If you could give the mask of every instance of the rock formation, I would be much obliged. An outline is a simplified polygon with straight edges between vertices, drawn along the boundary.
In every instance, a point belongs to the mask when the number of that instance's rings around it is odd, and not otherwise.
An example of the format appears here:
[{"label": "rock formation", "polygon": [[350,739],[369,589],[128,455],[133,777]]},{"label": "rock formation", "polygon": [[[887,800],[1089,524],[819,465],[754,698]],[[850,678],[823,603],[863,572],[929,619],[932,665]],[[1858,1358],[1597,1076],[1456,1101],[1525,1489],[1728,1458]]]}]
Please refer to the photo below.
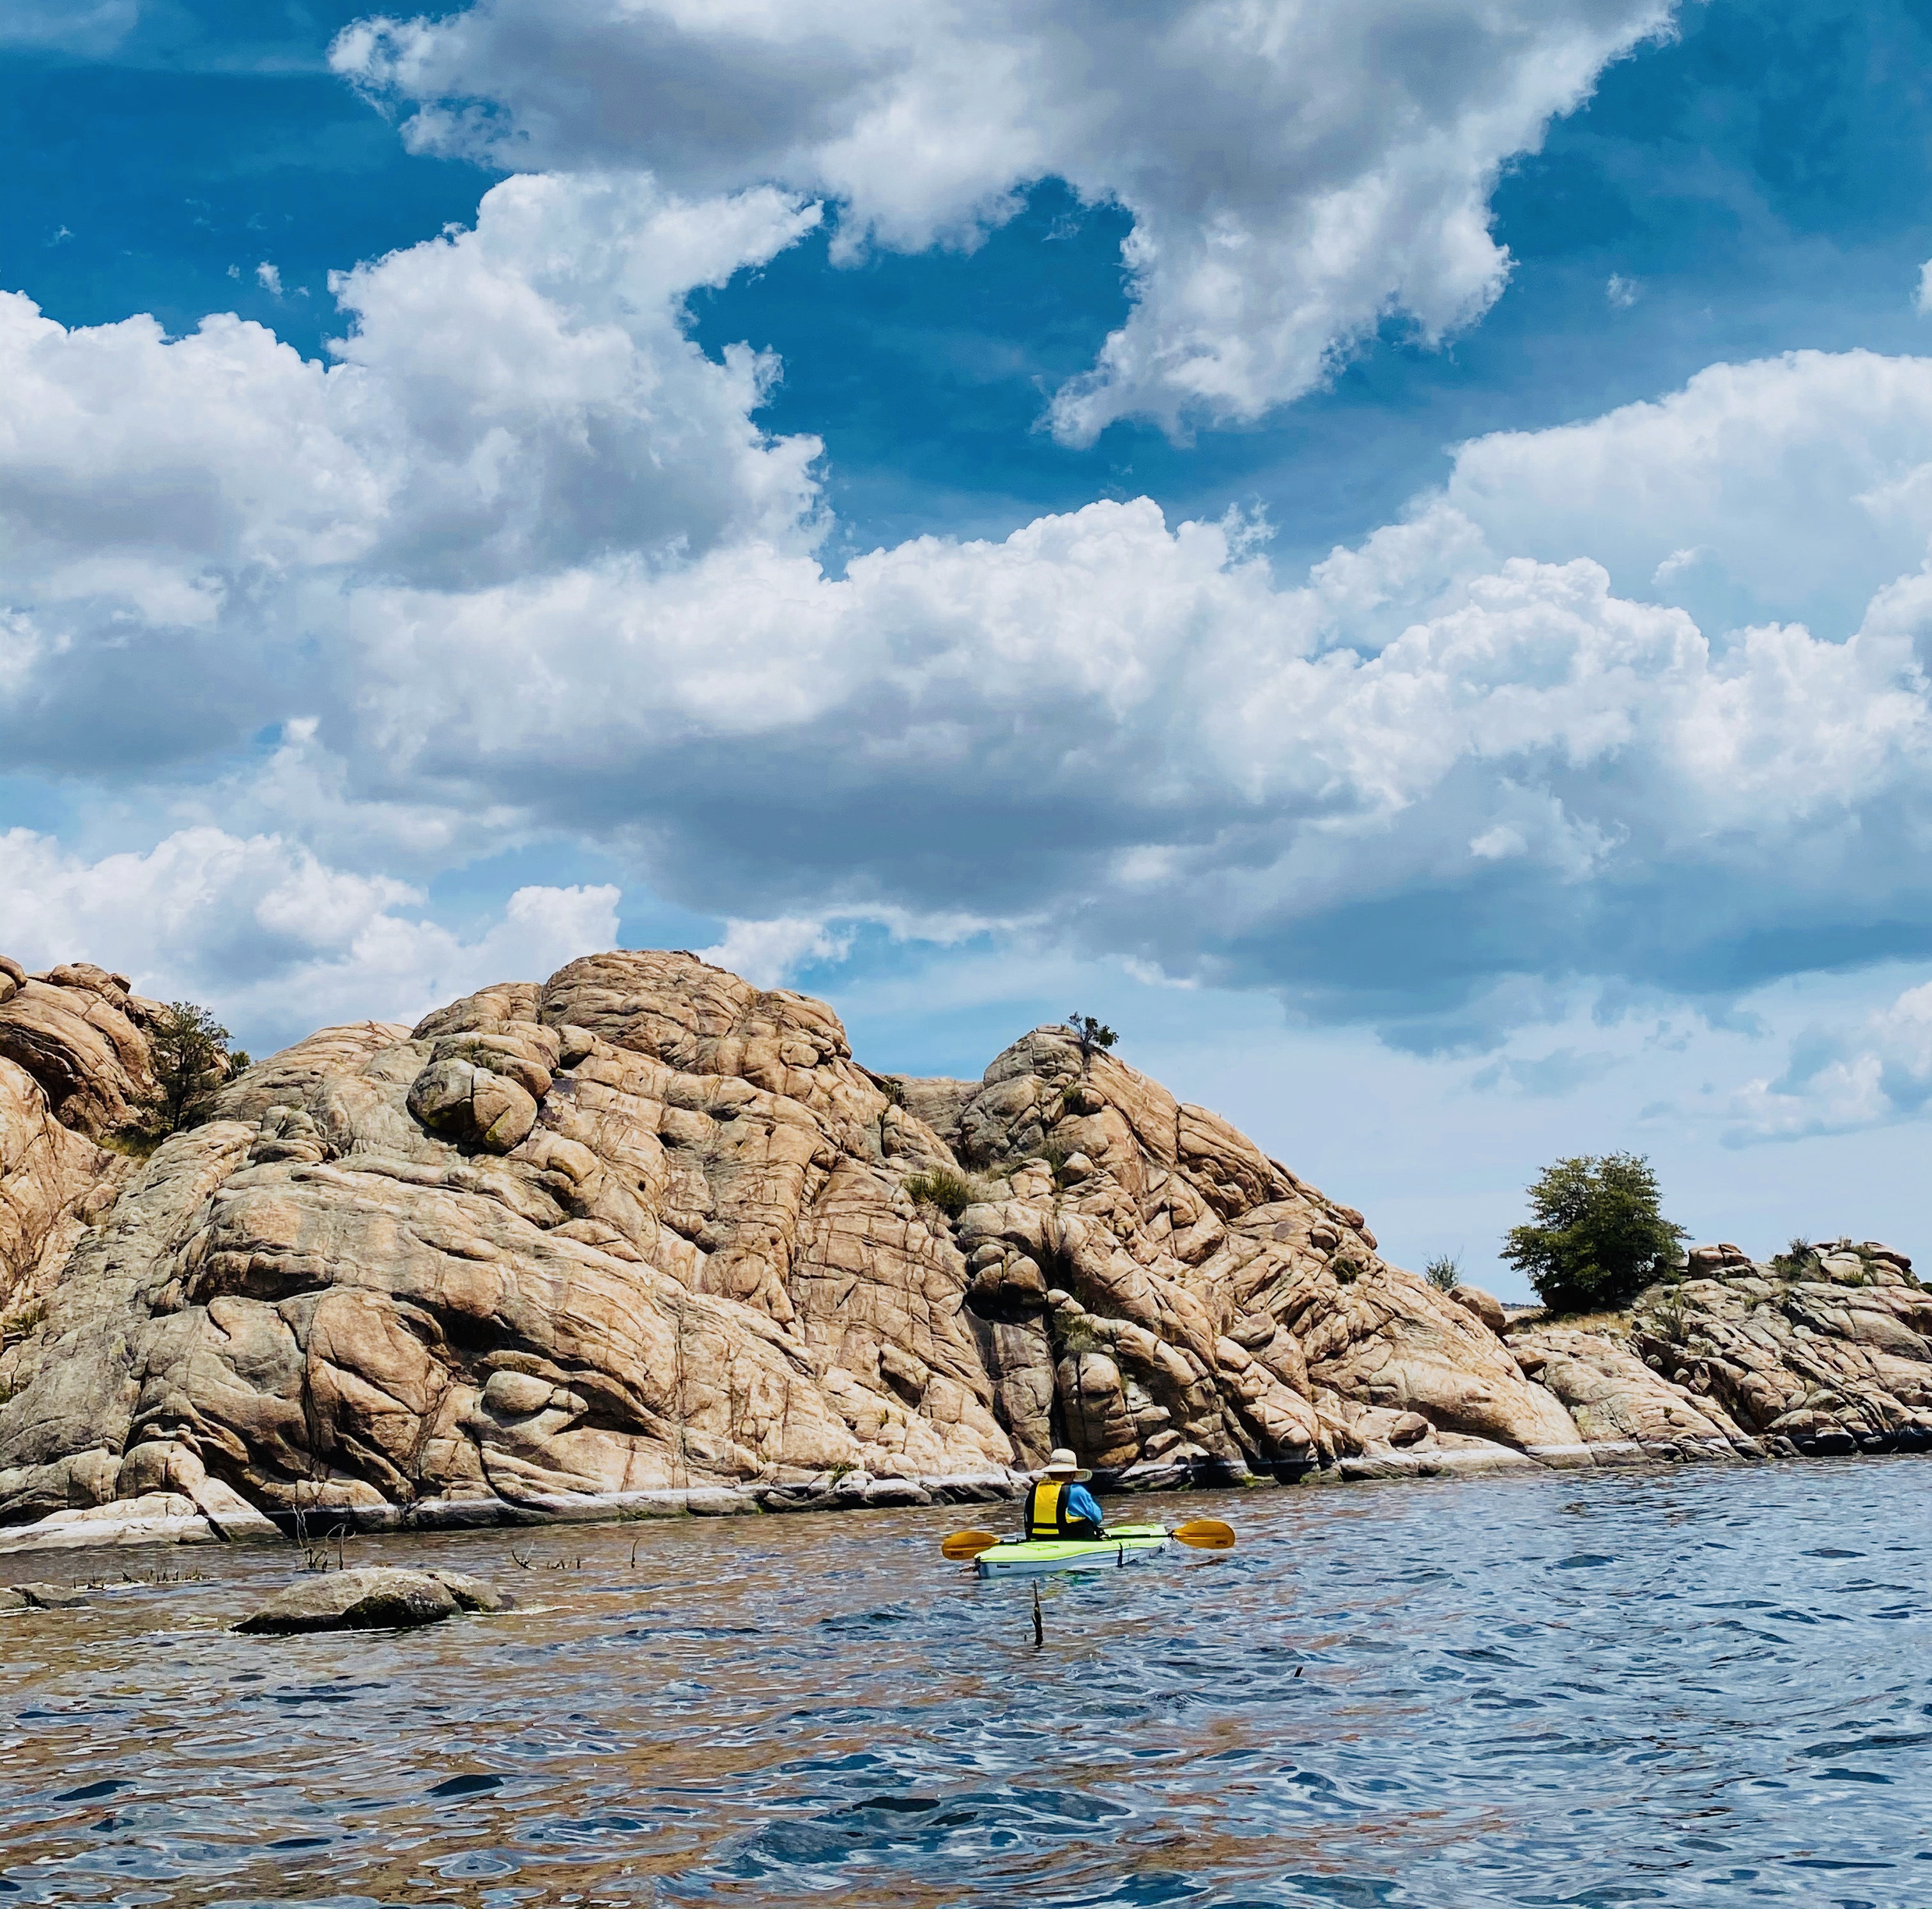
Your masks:
[{"label": "rock formation", "polygon": [[78,963],[29,977],[17,963],[0,956],[0,1322],[45,1295],[87,1225],[112,1206],[132,1163],[102,1148],[97,1142],[135,1125],[156,1093],[142,1026],[157,1005],[131,996],[127,978]]},{"label": "rock formation", "polygon": [[1634,1349],[1712,1418],[1728,1418],[1781,1451],[1826,1455],[1932,1448],[1932,1295],[1920,1288],[1906,1256],[1880,1243],[1846,1241],[1760,1265],[1732,1245],[1694,1251],[1688,1279],[1647,1292],[1633,1313],[1630,1337]]},{"label": "rock formation", "polygon": [[0,1524],[35,1526],[40,1542],[174,1517],[229,1535],[262,1520],[470,1523],[660,1505],[719,1508],[998,1496],[1054,1443],[1070,1443],[1114,1484],[1440,1471],[1480,1463],[1591,1463],[1592,1451],[1755,1454],[1756,1433],[1812,1436],[1844,1410],[1891,1436],[1932,1423],[1925,1299],[1896,1255],[1862,1285],[1793,1300],[1720,1266],[1641,1310],[1630,1334],[1512,1327],[1486,1295],[1444,1295],[1381,1258],[1360,1214],[1322,1195],[1222,1121],[1057,1027],[1028,1034],[972,1082],[876,1076],[856,1064],[832,1013],[795,992],[760,989],[686,954],[614,953],[574,962],[546,983],[490,986],[410,1028],[371,1022],[325,1030],[242,1074],[198,1122],[141,1156],[131,1140],[154,1095],[140,1003],[122,978],[76,965],[0,986]]}]

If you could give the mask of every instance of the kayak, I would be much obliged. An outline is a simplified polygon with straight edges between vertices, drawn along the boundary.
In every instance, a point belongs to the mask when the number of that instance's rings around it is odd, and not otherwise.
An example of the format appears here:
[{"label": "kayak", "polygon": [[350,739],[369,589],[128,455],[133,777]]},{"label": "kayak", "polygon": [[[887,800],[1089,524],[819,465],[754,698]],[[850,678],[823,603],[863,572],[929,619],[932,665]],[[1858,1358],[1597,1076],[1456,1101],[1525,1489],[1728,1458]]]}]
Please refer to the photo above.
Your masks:
[{"label": "kayak", "polygon": [[982,1578],[1030,1576],[1067,1571],[1088,1571],[1121,1568],[1160,1553],[1168,1547],[1170,1534],[1160,1524],[1119,1526],[1099,1539],[1032,1540],[1008,1539],[978,1554],[977,1573]]}]

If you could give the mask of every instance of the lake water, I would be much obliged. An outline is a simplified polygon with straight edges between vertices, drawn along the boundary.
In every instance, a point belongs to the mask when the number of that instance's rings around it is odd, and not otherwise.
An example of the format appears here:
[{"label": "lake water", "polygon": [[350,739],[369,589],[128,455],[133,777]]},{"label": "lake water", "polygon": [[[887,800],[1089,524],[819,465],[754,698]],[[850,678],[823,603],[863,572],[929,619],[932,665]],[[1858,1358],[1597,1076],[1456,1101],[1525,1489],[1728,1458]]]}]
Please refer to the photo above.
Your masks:
[{"label": "lake water", "polygon": [[[1034,1649],[1029,1583],[982,1584],[938,1557],[946,1530],[992,1519],[946,1511],[711,1520],[349,1542],[349,1562],[444,1563],[481,1573],[528,1601],[525,1610],[404,1634],[243,1638],[223,1628],[299,1567],[299,1556],[265,1550],[124,1553],[94,1567],[189,1574],[188,1581],[97,1593],[90,1610],[0,1616],[0,1904],[1277,1904],[1463,1909],[1478,1904],[1932,1904],[1931,1464],[1870,1459],[1654,1474],[1559,1475],[1210,1495],[1134,1505],[1230,1519],[1241,1547],[1044,1586],[1045,1647]],[[83,1577],[80,1559],[0,1560],[0,1581]]]}]

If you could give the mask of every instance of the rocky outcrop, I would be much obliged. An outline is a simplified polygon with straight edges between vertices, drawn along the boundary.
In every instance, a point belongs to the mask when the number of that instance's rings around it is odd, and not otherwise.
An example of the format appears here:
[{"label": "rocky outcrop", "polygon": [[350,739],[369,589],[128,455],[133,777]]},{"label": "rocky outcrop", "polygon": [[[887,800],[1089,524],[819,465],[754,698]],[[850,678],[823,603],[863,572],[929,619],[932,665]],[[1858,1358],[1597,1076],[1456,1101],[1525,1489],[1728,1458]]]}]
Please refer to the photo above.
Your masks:
[{"label": "rocky outcrop", "polygon": [[1845,1241],[1796,1256],[1755,1265],[1732,1247],[1691,1264],[1691,1278],[1647,1293],[1633,1314],[1630,1342],[1648,1364],[1692,1395],[1705,1411],[1720,1410],[1779,1451],[1821,1454],[1932,1449],[1932,1296],[1918,1286],[1906,1256],[1880,1243]]},{"label": "rocky outcrop", "polygon": [[58,1122],[40,1084],[16,1063],[0,1057],[0,1335],[6,1333],[14,1319],[44,1298],[88,1223],[112,1206],[130,1164]]},{"label": "rocky outcrop", "polygon": [[160,1007],[132,995],[128,979],[83,962],[59,965],[43,974],[29,975],[16,962],[0,958],[0,1058],[37,1082],[52,1112],[62,1125],[98,1138],[136,1126],[158,1095],[144,1027]]},{"label": "rocky outcrop", "polygon": [[1919,1286],[1906,1256],[1886,1244],[1846,1241],[1760,1263],[1730,1244],[1693,1249],[1685,1277],[1652,1287],[1640,1297],[1625,1322],[1596,1322],[1588,1332],[1528,1318],[1511,1322],[1509,1344],[1521,1364],[1564,1401],[1588,1437],[1621,1439],[1648,1455],[1700,1456],[1718,1448],[1759,1448],[1783,1456],[1932,1450],[1932,1296]]},{"label": "rocky outcrop", "polygon": [[29,976],[18,963],[0,956],[0,1343],[26,1314],[34,1315],[87,1226],[112,1206],[131,1167],[128,1160],[96,1144],[140,1125],[157,1093],[143,1025],[155,1006],[130,994],[127,978],[80,963]]},{"label": "rocky outcrop", "polygon": [[1501,1308],[1472,1288],[1447,1295],[1382,1259],[1361,1214],[1311,1187],[1221,1120],[1056,1027],[1036,1029],[970,1082],[873,1076],[856,1064],[830,1009],[676,954],[625,953],[577,961],[547,982],[489,987],[410,1028],[372,1022],[326,1030],[250,1070],[144,1160],[100,1151],[144,1104],[141,1010],[117,978],[10,980],[34,1016],[67,1043],[0,1097],[0,1161],[36,1301],[0,1360],[0,1523],[65,1530],[166,1501],[218,1538],[248,1517],[452,1525],[640,1509],[826,1505],[995,1496],[1060,1443],[1117,1484],[1451,1471],[1476,1463],[1582,1463],[1634,1449],[1691,1457],[1755,1452],[1762,1414],[1740,1412],[1716,1376],[1612,1335],[1496,1325]]},{"label": "rocky outcrop", "polygon": [[0,1540],[0,1548],[8,1552],[91,1550],[164,1544],[203,1544],[280,1540],[283,1535],[274,1522],[225,1484],[208,1479],[196,1497],[173,1490],[149,1490],[56,1512],[26,1525],[8,1527]]},{"label": "rocky outcrop", "polygon": [[1749,1437],[1714,1400],[1700,1398],[1648,1367],[1636,1350],[1612,1331],[1546,1325],[1516,1330],[1509,1342],[1519,1366],[1557,1399],[1598,1453],[1688,1458],[1723,1457],[1756,1450]]}]

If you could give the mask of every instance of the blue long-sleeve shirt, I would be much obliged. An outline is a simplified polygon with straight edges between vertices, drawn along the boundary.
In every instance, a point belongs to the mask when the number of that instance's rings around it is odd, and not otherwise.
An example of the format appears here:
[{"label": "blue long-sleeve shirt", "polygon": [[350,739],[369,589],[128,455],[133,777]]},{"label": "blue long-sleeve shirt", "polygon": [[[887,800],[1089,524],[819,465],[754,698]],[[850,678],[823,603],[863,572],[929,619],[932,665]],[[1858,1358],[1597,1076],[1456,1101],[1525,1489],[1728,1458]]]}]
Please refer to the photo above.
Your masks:
[{"label": "blue long-sleeve shirt", "polygon": [[1067,1488],[1065,1501],[1066,1514],[1069,1518],[1083,1517],[1090,1519],[1097,1525],[1103,1523],[1102,1514],[1096,1501],[1083,1484],[1075,1482]]}]

